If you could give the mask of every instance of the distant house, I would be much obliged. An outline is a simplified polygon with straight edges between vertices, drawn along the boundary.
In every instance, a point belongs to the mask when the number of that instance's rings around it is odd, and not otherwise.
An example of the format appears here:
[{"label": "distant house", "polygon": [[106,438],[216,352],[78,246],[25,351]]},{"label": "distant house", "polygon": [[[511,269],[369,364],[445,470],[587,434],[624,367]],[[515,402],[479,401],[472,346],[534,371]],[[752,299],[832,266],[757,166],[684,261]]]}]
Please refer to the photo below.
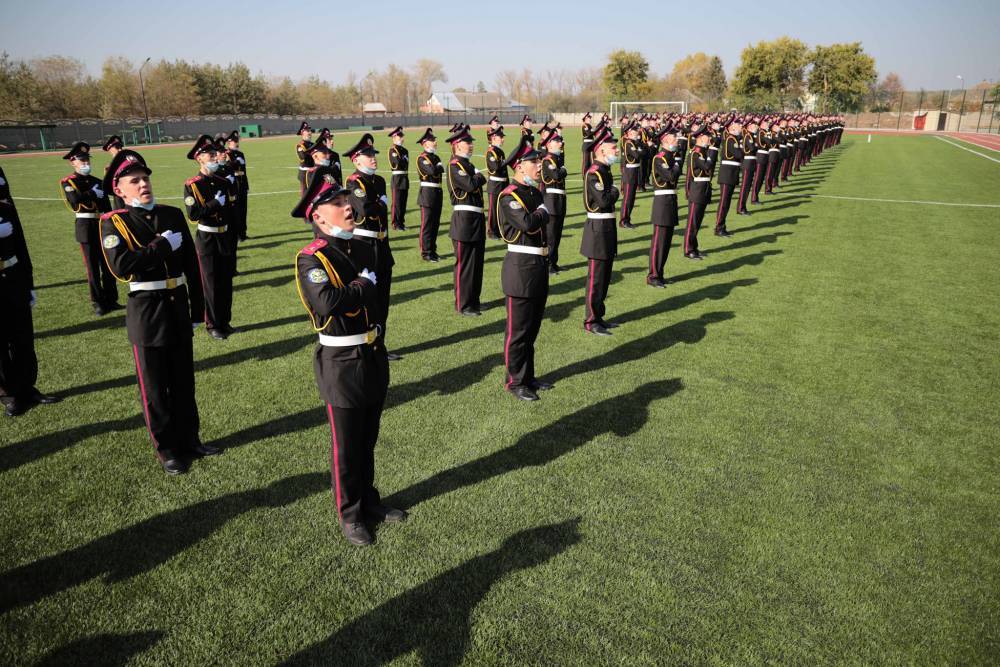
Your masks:
[{"label": "distant house", "polygon": [[509,99],[496,92],[464,92],[449,91],[433,93],[426,103],[420,107],[421,112],[428,113],[489,111],[526,109],[527,107],[518,101]]},{"label": "distant house", "polygon": [[363,104],[363,113],[366,115],[384,115],[387,113],[387,109],[383,103],[375,102],[372,102]]}]

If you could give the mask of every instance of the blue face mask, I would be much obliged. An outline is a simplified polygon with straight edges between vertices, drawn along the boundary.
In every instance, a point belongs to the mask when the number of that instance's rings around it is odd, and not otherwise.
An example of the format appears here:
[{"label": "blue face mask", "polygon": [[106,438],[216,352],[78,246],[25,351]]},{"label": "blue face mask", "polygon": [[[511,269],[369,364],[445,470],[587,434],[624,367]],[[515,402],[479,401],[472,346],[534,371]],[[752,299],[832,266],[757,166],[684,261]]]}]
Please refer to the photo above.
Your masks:
[{"label": "blue face mask", "polygon": [[359,164],[358,169],[358,170],[367,175],[371,175],[375,174],[376,170],[374,168],[361,166]]},{"label": "blue face mask", "polygon": [[524,184],[530,186],[534,186],[538,183],[534,179],[526,175],[524,177]]},{"label": "blue face mask", "polygon": [[90,164],[82,164],[77,168],[77,172],[85,176],[91,173],[92,168]]},{"label": "blue face mask", "polygon": [[608,166],[614,165],[618,160],[618,156],[612,154],[607,157],[606,162]]},{"label": "blue face mask", "polygon": [[156,203],[155,198],[153,199],[147,204],[142,203],[138,198],[133,198],[130,203],[130,206],[144,209],[150,211],[155,207]]},{"label": "blue face mask", "polygon": [[204,163],[204,167],[211,173],[215,172],[220,168],[220,163],[216,161],[211,161]]},{"label": "blue face mask", "polygon": [[338,228],[336,228],[332,235],[336,238],[346,240],[352,239],[354,235],[353,231],[349,231]]},{"label": "blue face mask", "polygon": [[328,160],[318,160],[317,163],[320,166],[329,166],[330,164],[330,160],[326,159]]}]

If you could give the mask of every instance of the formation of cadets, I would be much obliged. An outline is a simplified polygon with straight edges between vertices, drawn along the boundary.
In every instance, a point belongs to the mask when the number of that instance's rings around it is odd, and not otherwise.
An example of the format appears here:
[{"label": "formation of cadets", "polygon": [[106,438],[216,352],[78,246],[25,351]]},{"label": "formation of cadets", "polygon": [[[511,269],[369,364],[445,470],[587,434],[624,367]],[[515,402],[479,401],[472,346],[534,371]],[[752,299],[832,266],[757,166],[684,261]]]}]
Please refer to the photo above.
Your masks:
[{"label": "formation of cadets", "polygon": [[[102,147],[112,157],[101,180],[91,174],[90,145],[80,141],[63,156],[74,170],[60,182],[81,249],[91,303],[98,316],[119,308],[119,282],[126,290],[126,327],[134,358],[142,410],[158,461],[168,474],[185,473],[195,459],[222,451],[200,440],[194,376],[192,335],[202,322],[212,339],[232,336],[232,299],[238,244],[247,239],[248,168],[235,131],[228,135],[198,137],[187,156],[197,167],[183,187],[184,210],[156,203],[148,163],[114,135]],[[406,520],[406,511],[384,505],[374,483],[374,450],[389,381],[389,362],[402,358],[385,348],[393,269],[390,230],[405,232],[411,162],[402,126],[388,132],[390,187],[379,173],[374,137],[367,133],[342,155],[354,168],[346,178],[332,133],[324,127],[313,142],[313,128],[302,122],[296,147],[301,199],[290,215],[309,224],[314,239],[295,256],[296,290],[319,341],[314,353],[314,375],[331,427],[331,482],[341,529],[351,544],[372,544],[371,522]],[[647,286],[666,288],[665,267],[675,229],[680,225],[678,190],[684,189],[688,206],[682,249],[686,259],[704,260],[697,237],[717,179],[719,189],[714,234],[731,236],[727,222],[734,198],[738,215],[745,215],[811,159],[841,141],[842,119],[799,114],[637,114],[620,118],[621,138],[616,137],[606,114],[595,125],[589,113],[582,118],[582,197],[585,216],[580,251],[587,261],[583,330],[606,337],[619,325],[605,317],[619,229],[636,230],[635,207],[638,194],[653,191]],[[430,127],[415,141],[420,225],[417,243],[422,261],[440,262],[437,246],[445,188],[451,203],[450,236],[454,253],[454,309],[466,318],[480,316],[484,257],[487,239],[507,244],[500,277],[507,318],[504,336],[505,389],[521,400],[534,401],[553,385],[535,375],[534,346],[542,323],[551,275],[560,273],[560,245],[568,206],[563,126],[546,124],[535,134],[531,117],[523,116],[517,145],[506,154],[504,129],[495,115],[488,124],[484,172],[473,163],[475,141],[470,126],[458,123],[449,130],[447,163],[438,153],[438,140]],[[0,327],[5,353],[0,356],[0,396],[10,417],[59,398],[38,391],[31,313],[36,301],[30,256],[5,176],[0,169],[0,298],[8,317]]]}]

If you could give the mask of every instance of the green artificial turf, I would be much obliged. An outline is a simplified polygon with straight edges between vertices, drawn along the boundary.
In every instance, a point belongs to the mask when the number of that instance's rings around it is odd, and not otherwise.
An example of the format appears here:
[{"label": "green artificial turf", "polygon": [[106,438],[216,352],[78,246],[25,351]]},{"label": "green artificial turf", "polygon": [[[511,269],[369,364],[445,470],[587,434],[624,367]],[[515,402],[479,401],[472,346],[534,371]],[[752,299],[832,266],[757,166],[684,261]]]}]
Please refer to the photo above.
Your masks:
[{"label": "green artificial turf", "polygon": [[[565,272],[554,278],[535,357],[538,373],[558,386],[530,405],[503,392],[502,245],[488,241],[481,319],[464,319],[453,311],[450,206],[443,213],[440,265],[419,261],[417,191],[411,189],[408,231],[392,235],[396,263],[387,343],[406,358],[394,364],[377,457],[377,484],[386,498],[412,512],[408,523],[380,528],[374,548],[350,547],[339,533],[329,487],[329,433],[311,369],[314,337],[293,286],[293,257],[312,236],[287,214],[298,200],[293,137],[244,141],[252,189],[248,241],[241,249],[232,323],[243,331],[220,343],[197,331],[195,353],[202,439],[226,446],[225,455],[196,463],[188,475],[170,479],[158,467],[140,413],[132,358],[121,313],[93,317],[71,216],[58,199],[67,164],[56,155],[3,158],[34,261],[39,303],[34,312],[41,389],[66,399],[0,422],[0,663],[219,664],[525,664],[995,663],[999,651],[998,443],[1000,439],[1000,165],[928,137],[846,136],[745,218],[730,214],[731,239],[712,237],[713,203],[700,238],[709,258],[696,263],[681,256],[679,228],[667,264],[668,290],[647,288],[650,193],[639,195],[633,231],[619,230],[620,252],[608,300],[608,317],[623,323],[611,339],[582,332],[586,264],[579,254],[582,214],[578,132],[568,129],[569,211],[562,253]],[[179,206],[184,180],[195,173],[184,146],[145,150],[160,202]],[[993,205],[989,208],[825,198],[816,195]],[[380,169],[387,170],[385,133],[379,133]],[[358,133],[342,133],[337,148],[352,145]]]}]

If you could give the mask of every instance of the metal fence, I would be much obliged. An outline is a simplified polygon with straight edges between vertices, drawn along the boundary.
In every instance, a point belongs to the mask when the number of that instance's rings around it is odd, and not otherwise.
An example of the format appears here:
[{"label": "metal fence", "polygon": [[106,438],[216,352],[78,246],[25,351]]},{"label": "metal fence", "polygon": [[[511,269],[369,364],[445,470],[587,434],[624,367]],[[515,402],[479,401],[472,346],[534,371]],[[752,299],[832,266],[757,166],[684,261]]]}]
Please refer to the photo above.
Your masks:
[{"label": "metal fence", "polygon": [[922,129],[926,131],[941,131],[1000,134],[1000,95],[991,95],[989,89],[980,89],[967,90],[905,91],[888,96],[879,93],[866,96],[858,110],[843,113],[848,127],[865,129],[900,130]]},{"label": "metal fence", "polygon": [[334,131],[356,129],[377,130],[401,125],[405,127],[448,126],[458,122],[480,125],[486,124],[495,112],[505,126],[519,124],[524,112],[475,111],[414,114],[361,114],[354,116],[333,116],[223,115],[192,117],[173,117],[151,118],[147,125],[144,118],[88,119],[56,121],[20,122],[0,120],[0,152],[6,152],[65,148],[80,140],[99,147],[110,135],[121,135],[127,145],[135,145],[192,140],[202,134],[228,133],[242,125],[259,125],[263,136],[295,134],[303,119],[316,129],[326,127]]}]

